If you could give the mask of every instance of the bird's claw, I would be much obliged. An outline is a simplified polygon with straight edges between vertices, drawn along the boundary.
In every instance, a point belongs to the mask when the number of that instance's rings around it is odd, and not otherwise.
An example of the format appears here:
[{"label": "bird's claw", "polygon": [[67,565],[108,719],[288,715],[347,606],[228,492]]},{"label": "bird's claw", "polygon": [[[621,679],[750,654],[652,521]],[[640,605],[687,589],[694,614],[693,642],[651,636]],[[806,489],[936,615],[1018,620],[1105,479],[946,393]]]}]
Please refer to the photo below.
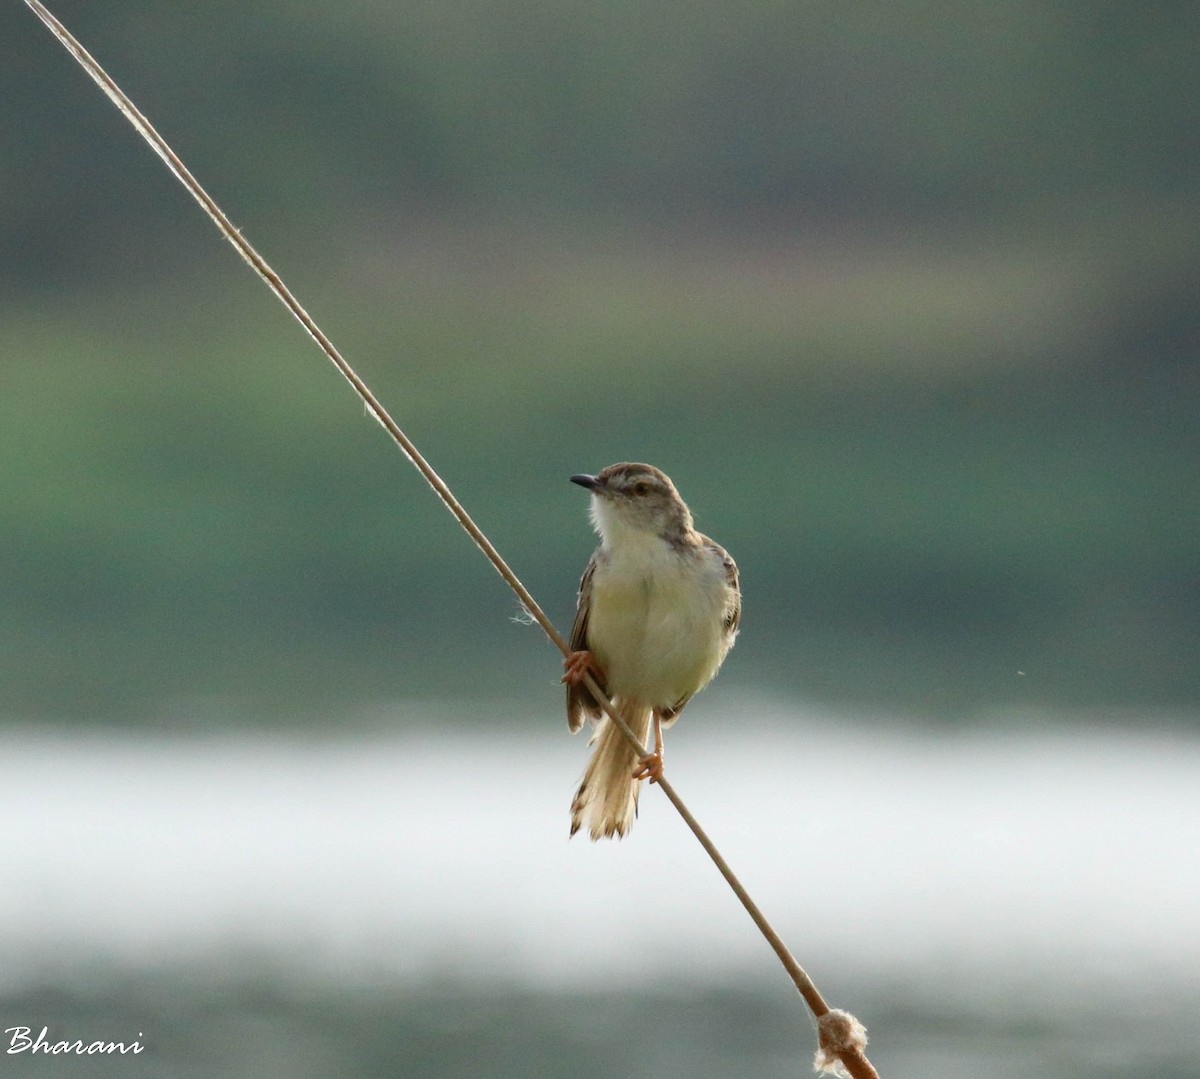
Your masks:
[{"label": "bird's claw", "polygon": [[586,650],[579,650],[571,653],[564,661],[564,674],[561,681],[570,686],[578,686],[582,683],[586,675],[590,673],[599,685],[603,685],[605,681],[604,673],[591,652]]},{"label": "bird's claw", "polygon": [[664,767],[663,756],[661,750],[642,757],[639,761],[639,768],[633,775],[633,779],[637,780],[648,779],[652,784],[660,781],[663,777]]}]

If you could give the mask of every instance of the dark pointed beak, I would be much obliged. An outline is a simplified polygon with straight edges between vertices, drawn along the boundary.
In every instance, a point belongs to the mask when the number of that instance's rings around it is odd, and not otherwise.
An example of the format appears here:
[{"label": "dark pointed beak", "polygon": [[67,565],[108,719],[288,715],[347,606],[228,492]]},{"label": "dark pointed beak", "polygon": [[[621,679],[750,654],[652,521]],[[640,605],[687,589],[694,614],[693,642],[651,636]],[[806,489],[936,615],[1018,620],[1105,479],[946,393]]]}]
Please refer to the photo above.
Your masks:
[{"label": "dark pointed beak", "polygon": [[604,489],[604,484],[595,476],[587,474],[578,474],[570,476],[570,481],[593,491]]}]

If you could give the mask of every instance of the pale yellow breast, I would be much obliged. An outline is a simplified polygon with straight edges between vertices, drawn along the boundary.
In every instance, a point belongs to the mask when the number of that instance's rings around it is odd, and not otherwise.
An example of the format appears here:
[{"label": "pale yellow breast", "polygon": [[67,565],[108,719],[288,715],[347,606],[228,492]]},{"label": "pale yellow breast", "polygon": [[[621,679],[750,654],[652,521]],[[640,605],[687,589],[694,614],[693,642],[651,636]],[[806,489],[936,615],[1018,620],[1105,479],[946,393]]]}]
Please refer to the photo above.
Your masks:
[{"label": "pale yellow breast", "polygon": [[714,676],[729,646],[722,622],[729,589],[721,561],[707,552],[685,551],[686,558],[658,537],[649,534],[644,542],[622,544],[597,565],[593,579],[587,643],[608,676],[609,692],[657,707],[670,707],[703,687]]}]

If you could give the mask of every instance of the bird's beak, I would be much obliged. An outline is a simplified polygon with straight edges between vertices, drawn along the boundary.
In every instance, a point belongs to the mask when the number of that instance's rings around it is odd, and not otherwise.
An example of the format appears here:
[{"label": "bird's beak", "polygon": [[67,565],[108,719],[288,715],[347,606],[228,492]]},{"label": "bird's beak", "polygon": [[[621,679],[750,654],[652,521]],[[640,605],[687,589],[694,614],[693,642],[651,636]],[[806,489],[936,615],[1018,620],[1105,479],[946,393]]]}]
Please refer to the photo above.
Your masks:
[{"label": "bird's beak", "polygon": [[592,491],[605,490],[605,484],[595,476],[587,474],[578,474],[570,477],[570,481],[586,488]]}]

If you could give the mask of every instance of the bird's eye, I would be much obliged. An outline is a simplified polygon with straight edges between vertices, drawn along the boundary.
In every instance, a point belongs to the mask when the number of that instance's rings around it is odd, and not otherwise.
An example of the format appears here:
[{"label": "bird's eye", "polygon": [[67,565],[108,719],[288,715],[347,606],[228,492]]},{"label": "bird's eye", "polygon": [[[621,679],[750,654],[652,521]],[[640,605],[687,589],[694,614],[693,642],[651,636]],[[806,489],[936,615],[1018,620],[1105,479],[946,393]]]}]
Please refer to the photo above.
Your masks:
[{"label": "bird's eye", "polygon": [[643,496],[649,493],[649,485],[645,482],[639,482],[634,485],[633,490],[636,495]]}]

